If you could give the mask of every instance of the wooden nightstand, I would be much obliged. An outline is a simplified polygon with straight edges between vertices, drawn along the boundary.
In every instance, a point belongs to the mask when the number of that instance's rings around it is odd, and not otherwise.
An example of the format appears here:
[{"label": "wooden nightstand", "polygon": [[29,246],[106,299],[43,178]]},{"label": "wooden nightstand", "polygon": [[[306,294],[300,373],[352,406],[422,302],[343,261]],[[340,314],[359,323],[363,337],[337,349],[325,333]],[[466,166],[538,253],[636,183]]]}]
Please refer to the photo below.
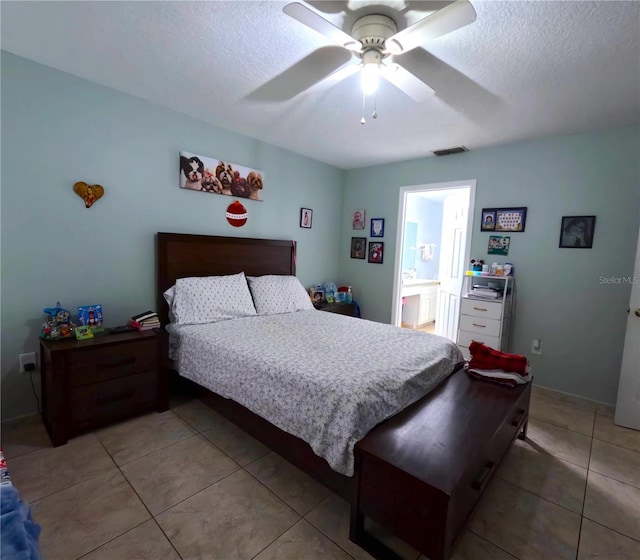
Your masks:
[{"label": "wooden nightstand", "polygon": [[64,445],[74,435],[127,418],[155,410],[160,412],[168,409],[168,374],[161,357],[160,338],[155,330],[120,334],[99,333],[92,339],[78,341],[74,339],[56,341],[40,340],[43,420],[54,446]]},{"label": "wooden nightstand", "polygon": [[331,303],[319,308],[320,310],[354,317],[355,313],[355,303]]}]

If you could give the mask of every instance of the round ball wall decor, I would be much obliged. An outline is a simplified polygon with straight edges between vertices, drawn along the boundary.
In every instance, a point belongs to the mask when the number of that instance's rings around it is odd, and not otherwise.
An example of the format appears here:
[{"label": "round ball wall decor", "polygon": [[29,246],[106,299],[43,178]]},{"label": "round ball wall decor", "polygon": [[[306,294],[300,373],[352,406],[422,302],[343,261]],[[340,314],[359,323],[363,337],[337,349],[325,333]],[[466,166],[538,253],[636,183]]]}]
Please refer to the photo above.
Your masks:
[{"label": "round ball wall decor", "polygon": [[226,214],[227,221],[233,226],[236,227],[241,227],[245,225],[248,217],[246,208],[237,200],[230,204],[227,209]]}]

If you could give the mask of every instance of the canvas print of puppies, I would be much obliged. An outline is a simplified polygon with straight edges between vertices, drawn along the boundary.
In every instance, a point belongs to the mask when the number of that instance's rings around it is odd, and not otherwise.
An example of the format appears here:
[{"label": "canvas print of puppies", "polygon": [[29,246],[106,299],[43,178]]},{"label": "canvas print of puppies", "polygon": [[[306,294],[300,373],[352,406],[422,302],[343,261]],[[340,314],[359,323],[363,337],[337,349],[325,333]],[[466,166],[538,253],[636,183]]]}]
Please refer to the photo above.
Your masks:
[{"label": "canvas print of puppies", "polygon": [[180,174],[179,187],[185,189],[232,196],[262,201],[264,186],[263,175],[261,171],[217,159],[185,152],[180,152]]}]

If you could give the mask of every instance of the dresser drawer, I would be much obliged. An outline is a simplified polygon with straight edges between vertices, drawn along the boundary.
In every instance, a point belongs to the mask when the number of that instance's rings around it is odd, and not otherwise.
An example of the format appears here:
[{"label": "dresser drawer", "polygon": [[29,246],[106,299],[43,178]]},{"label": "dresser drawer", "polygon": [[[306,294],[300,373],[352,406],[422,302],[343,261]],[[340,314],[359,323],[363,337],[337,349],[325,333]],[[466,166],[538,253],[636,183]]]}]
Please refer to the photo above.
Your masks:
[{"label": "dresser drawer", "polygon": [[105,420],[132,415],[141,404],[153,402],[157,398],[158,386],[158,370],[153,370],[124,377],[75,388],[71,390],[70,398],[71,416],[72,422],[81,422],[89,420],[99,423]]},{"label": "dresser drawer", "polygon": [[502,310],[503,306],[502,302],[478,300],[479,299],[462,298],[461,303],[461,314],[492,319],[500,319],[502,316]]},{"label": "dresser drawer", "polygon": [[460,330],[458,336],[458,345],[464,347],[469,347],[472,341],[474,341],[486,344],[488,346],[497,350],[501,350],[500,338],[497,337],[487,336],[481,334],[464,331]]},{"label": "dresser drawer", "polygon": [[158,359],[158,349],[156,338],[133,343],[108,345],[103,347],[89,348],[85,350],[74,352],[69,355],[69,368],[68,373],[69,383],[71,387],[92,384],[149,370],[157,369]]},{"label": "dresser drawer", "polygon": [[527,418],[527,412],[529,404],[529,390],[527,387],[523,392],[517,402],[505,415],[505,419],[475,457],[470,462],[467,470],[452,495],[451,514],[450,519],[454,534],[458,533],[463,527],[466,520],[474,505],[495,474],[505,454],[518,434]]},{"label": "dresser drawer", "polygon": [[517,434],[521,429],[523,424],[526,419],[527,412],[527,402],[523,400],[514,408],[505,422],[497,431],[490,442],[488,448],[488,453],[495,462],[499,462],[511,443],[515,438]]},{"label": "dresser drawer", "polygon": [[498,320],[466,315],[461,315],[460,318],[459,328],[460,330],[478,334],[482,336],[495,337],[499,337],[501,322]]}]

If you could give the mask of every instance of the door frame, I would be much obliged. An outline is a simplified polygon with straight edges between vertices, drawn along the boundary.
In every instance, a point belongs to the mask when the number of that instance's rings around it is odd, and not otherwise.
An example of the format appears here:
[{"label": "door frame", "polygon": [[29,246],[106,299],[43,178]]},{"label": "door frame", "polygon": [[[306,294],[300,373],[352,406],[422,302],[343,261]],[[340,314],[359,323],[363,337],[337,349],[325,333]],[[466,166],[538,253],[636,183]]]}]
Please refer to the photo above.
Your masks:
[{"label": "door frame", "polygon": [[629,302],[628,316],[626,324],[625,338],[614,418],[615,424],[640,431],[640,372],[638,368],[638,361],[640,361],[640,349],[638,349],[636,340],[640,319],[634,313],[640,309],[640,228],[639,230],[633,274],[630,279],[632,286]]},{"label": "door frame", "polygon": [[402,248],[404,244],[404,236],[407,196],[411,193],[439,190],[451,190],[469,187],[469,206],[464,257],[466,262],[470,261],[473,221],[475,213],[475,203],[476,179],[470,180],[459,180],[447,182],[425,184],[401,187],[399,191],[399,198],[397,222],[396,243],[393,284],[392,307],[392,324],[397,326],[401,325],[401,314],[402,310],[401,299],[401,292],[402,284],[401,280]]}]

